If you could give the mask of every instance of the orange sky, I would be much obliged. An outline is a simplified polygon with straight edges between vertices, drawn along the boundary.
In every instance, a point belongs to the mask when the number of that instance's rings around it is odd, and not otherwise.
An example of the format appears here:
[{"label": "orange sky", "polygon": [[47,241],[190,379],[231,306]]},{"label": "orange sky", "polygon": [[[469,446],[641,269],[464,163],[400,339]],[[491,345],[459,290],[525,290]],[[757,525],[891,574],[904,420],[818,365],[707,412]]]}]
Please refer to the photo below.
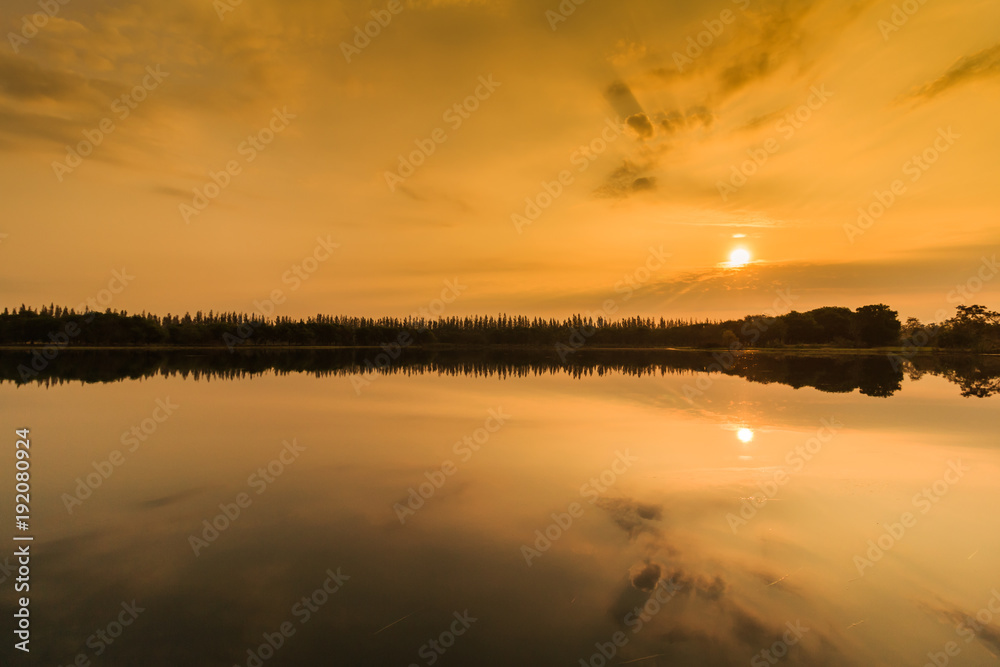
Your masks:
[{"label": "orange sky", "polygon": [[[108,304],[128,311],[251,310],[277,289],[284,299],[275,314],[297,317],[319,312],[406,315],[433,302],[453,279],[463,287],[444,314],[598,312],[609,298],[623,315],[741,315],[771,308],[780,287],[791,291],[796,309],[881,302],[928,320],[962,302],[1000,306],[1000,284],[990,263],[999,244],[996,175],[1000,4],[983,0],[918,3],[866,2],[774,2],[756,0],[692,3],[587,0],[563,17],[556,0],[407,0],[364,2],[181,0],[167,3],[72,0],[44,20],[34,2],[7,0],[0,11],[0,179],[4,214],[0,227],[0,285],[4,304],[80,303],[106,289],[117,269],[135,277]],[[879,213],[875,192],[890,205],[859,235],[858,207]],[[753,263],[737,270],[720,266],[738,246],[750,251]],[[227,186],[201,200],[212,174]],[[354,31],[379,18],[367,45]],[[412,175],[398,161],[420,149]],[[732,170],[752,171],[743,185]],[[317,250],[319,237],[338,248]],[[546,206],[531,212],[526,197]]]}]

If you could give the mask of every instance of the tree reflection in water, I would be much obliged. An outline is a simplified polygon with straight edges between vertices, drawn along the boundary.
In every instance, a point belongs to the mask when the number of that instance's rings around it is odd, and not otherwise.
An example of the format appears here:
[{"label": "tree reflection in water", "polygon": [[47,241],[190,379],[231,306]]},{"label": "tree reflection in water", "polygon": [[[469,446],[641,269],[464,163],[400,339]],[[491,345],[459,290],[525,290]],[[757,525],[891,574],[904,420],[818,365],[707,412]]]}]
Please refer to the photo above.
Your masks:
[{"label": "tree reflection in water", "polygon": [[330,349],[285,348],[230,352],[221,350],[62,350],[54,359],[41,362],[39,355],[24,351],[0,352],[0,382],[16,383],[111,382],[160,376],[235,379],[266,374],[308,373],[318,376],[348,376],[358,374],[436,374],[508,377],[566,373],[578,378],[616,372],[628,375],[680,375],[696,373],[724,373],[758,383],[777,383],[796,387],[812,387],[825,392],[845,393],[857,390],[864,395],[887,398],[901,389],[904,372],[914,381],[926,373],[942,377],[960,386],[961,396],[982,398],[1000,393],[1000,358],[993,356],[961,355],[926,355],[902,360],[882,354],[789,353],[748,351],[737,353],[673,350],[578,350],[565,363],[553,349],[403,349],[394,360],[377,348]]}]

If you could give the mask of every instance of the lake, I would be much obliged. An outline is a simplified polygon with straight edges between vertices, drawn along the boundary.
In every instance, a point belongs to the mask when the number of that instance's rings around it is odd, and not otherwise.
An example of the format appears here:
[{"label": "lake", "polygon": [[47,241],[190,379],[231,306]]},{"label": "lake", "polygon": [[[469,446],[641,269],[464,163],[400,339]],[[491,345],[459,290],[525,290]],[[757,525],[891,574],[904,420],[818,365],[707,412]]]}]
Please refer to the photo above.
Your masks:
[{"label": "lake", "polygon": [[[1000,655],[1000,462],[997,358],[914,358],[899,364],[882,356],[740,354],[730,361],[705,353],[614,351],[578,355],[566,366],[551,354],[430,353],[413,350],[384,368],[372,351],[319,351],[229,354],[224,352],[66,352],[32,372],[28,353],[0,354],[0,417],[8,444],[4,478],[12,481],[15,428],[31,428],[31,659],[38,665],[643,665],[986,665]],[[0,553],[5,627],[14,611],[12,543]],[[9,482],[0,517],[13,528],[13,482]],[[14,655],[8,632],[3,655]]]}]

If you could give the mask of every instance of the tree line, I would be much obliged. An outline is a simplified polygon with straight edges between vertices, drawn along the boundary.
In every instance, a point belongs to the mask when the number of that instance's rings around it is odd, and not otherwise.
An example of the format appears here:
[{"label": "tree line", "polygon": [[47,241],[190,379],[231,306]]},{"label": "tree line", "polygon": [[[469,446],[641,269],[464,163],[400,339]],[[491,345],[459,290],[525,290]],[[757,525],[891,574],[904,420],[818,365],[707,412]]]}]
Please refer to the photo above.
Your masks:
[{"label": "tree line", "polygon": [[510,315],[450,317],[438,319],[318,315],[300,320],[287,317],[265,318],[259,315],[233,312],[159,315],[112,310],[80,312],[54,305],[35,309],[22,305],[16,309],[5,308],[0,318],[0,345],[105,346],[224,346],[233,349],[268,345],[355,346],[555,346],[563,358],[581,347],[626,347],[761,348],[807,345],[855,348],[890,346],[930,347],[988,352],[1000,349],[1000,314],[981,305],[957,306],[955,316],[941,323],[924,323],[912,318],[901,324],[897,312],[885,304],[865,305],[854,310],[844,307],[826,307],[774,316],[753,315],[733,320],[691,320],[642,317],[611,319],[578,315],[562,319]]}]

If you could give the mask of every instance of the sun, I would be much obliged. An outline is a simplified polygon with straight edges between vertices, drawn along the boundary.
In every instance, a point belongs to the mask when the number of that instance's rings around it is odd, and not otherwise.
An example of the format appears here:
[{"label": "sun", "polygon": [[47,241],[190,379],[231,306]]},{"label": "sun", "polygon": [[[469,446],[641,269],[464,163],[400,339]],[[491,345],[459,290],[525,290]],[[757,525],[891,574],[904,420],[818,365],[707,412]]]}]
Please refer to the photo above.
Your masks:
[{"label": "sun", "polygon": [[741,248],[736,248],[730,254],[730,260],[729,265],[732,267],[740,267],[744,266],[750,262],[751,256],[748,250]]},{"label": "sun", "polygon": [[737,432],[737,437],[740,441],[744,443],[748,443],[753,440],[754,434],[752,430],[748,428],[740,428]]}]

